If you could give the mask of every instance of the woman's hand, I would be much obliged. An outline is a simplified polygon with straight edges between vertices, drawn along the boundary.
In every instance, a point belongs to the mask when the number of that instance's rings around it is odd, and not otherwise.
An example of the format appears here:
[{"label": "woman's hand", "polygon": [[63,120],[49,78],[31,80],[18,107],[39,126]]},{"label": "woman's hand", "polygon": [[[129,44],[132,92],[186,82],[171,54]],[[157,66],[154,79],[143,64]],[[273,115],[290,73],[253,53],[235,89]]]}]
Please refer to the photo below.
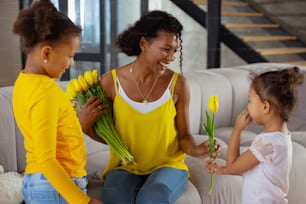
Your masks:
[{"label": "woman's hand", "polygon": [[[193,151],[194,156],[201,158],[205,158],[209,156],[209,140],[207,140],[196,146],[195,147]],[[218,155],[221,149],[220,143],[219,145],[215,139],[214,141],[214,153],[213,153],[211,158],[209,159],[212,161],[214,161]]]},{"label": "woman's hand", "polygon": [[97,200],[92,198],[92,200],[91,198],[88,204],[103,204],[103,201]]},{"label": "woman's hand", "polygon": [[80,106],[76,101],[75,104],[77,108],[77,113],[83,132],[87,134],[87,135],[91,135],[92,134],[94,130],[93,127],[98,118],[102,115],[106,113],[106,109],[107,105],[104,105],[102,99],[101,99],[96,96],[94,96],[88,99],[88,100],[82,108]]}]

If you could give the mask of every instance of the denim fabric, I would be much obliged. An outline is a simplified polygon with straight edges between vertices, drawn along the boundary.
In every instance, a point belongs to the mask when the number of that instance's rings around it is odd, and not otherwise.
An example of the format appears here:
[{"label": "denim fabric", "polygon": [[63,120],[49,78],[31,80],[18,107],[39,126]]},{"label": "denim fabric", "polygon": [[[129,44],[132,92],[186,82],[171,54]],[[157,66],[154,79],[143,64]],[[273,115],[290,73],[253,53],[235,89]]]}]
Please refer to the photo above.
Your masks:
[{"label": "denim fabric", "polygon": [[104,190],[103,194],[104,200],[104,204],[162,204],[171,204],[175,202],[185,189],[187,185],[188,177],[188,171],[180,170],[172,168],[161,168],[148,175],[138,175],[132,174],[124,170],[119,169],[113,170],[106,175],[104,185]]},{"label": "denim fabric", "polygon": [[[43,174],[39,173],[34,173],[36,174],[28,174],[24,175],[23,181],[23,185],[22,190],[24,198],[26,204],[68,204],[65,200],[54,188],[45,177]],[[86,193],[87,193],[87,191],[86,187],[88,182],[86,177],[82,177],[80,178],[72,178],[72,179],[79,187],[81,189]]]}]

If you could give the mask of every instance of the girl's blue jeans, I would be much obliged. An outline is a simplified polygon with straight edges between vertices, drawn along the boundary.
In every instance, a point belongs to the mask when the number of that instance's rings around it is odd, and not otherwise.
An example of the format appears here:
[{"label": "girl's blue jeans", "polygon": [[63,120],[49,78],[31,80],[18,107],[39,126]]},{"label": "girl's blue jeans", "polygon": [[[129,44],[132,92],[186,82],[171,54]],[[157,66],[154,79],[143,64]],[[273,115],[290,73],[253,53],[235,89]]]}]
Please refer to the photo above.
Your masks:
[{"label": "girl's blue jeans", "polygon": [[[42,173],[37,173],[33,174],[25,174],[23,180],[22,193],[23,191],[24,200],[26,204],[68,204],[65,200],[53,187],[45,177]],[[81,189],[86,193],[87,193],[86,187],[88,182],[86,177],[81,177],[79,178],[72,178],[76,184]]]},{"label": "girl's blue jeans", "polygon": [[132,174],[124,170],[120,169],[113,170],[108,173],[105,178],[104,185],[103,195],[104,199],[104,204],[170,204],[174,203],[177,199],[182,193],[185,189],[188,179],[188,171],[180,170],[172,168],[161,168],[148,175],[138,175]]}]

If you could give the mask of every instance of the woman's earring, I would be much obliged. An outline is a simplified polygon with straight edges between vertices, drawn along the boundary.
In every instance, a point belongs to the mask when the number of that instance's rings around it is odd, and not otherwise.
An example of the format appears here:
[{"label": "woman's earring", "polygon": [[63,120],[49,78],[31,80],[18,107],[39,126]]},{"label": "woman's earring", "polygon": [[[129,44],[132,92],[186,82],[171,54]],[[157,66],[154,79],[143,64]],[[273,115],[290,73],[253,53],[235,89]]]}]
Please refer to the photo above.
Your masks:
[{"label": "woman's earring", "polygon": [[47,63],[49,61],[46,59],[42,61],[45,63]]}]

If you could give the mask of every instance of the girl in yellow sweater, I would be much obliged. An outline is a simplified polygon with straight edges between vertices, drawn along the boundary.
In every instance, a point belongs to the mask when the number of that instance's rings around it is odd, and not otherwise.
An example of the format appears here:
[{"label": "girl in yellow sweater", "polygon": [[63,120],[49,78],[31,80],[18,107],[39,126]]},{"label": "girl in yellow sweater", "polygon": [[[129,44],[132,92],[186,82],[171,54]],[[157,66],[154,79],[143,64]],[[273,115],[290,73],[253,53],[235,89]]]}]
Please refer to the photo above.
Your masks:
[{"label": "girl in yellow sweater", "polygon": [[[85,166],[86,162],[86,153],[84,140],[82,130],[79,121],[71,103],[53,78],[60,78],[63,73],[74,63],[73,58],[80,44],[80,37],[81,29],[77,26],[66,16],[58,11],[49,0],[37,1],[29,8],[20,12],[14,24],[13,32],[20,36],[27,55],[26,65],[19,75],[14,85],[13,98],[13,108],[16,121],[24,137],[24,144],[26,152],[26,165],[22,191],[26,203],[52,204],[57,203],[63,204],[67,203],[78,204],[101,204],[102,202],[91,198],[86,195],[86,187],[87,183]],[[104,112],[96,112],[97,117]]]}]

